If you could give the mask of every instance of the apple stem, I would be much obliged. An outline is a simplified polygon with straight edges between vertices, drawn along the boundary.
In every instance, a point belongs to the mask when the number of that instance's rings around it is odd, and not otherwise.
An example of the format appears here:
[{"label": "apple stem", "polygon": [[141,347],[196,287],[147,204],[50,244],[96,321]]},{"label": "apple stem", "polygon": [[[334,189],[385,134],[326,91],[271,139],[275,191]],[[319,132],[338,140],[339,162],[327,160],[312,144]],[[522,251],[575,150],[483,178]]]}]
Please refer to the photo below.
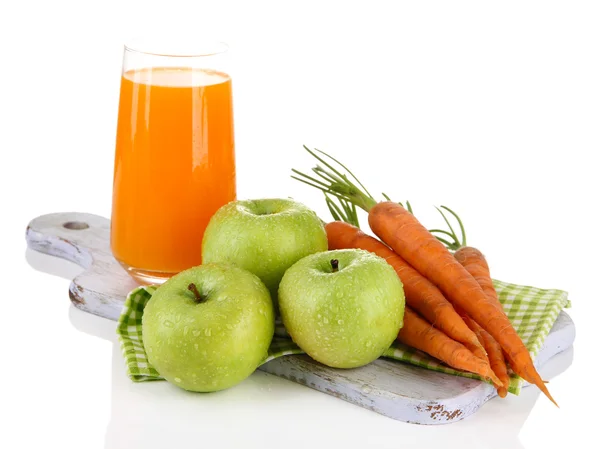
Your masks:
[{"label": "apple stem", "polygon": [[337,259],[333,259],[329,262],[331,262],[332,270],[332,272],[337,272],[338,270],[339,265],[339,261]]},{"label": "apple stem", "polygon": [[201,295],[196,286],[194,283],[190,283],[188,286],[188,290],[192,291],[195,297],[195,299],[197,303],[201,303],[205,301],[206,299]]}]

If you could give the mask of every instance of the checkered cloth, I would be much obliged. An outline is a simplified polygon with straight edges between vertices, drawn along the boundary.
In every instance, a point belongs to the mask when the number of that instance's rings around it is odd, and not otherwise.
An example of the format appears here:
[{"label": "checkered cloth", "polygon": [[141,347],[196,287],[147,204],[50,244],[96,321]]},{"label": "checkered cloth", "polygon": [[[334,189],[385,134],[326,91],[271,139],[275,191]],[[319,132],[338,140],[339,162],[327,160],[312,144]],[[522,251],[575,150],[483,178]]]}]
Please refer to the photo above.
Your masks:
[{"label": "checkered cloth", "polygon": [[[530,352],[531,356],[535,359],[545,339],[555,322],[561,310],[571,306],[567,292],[559,290],[538,288],[512,284],[494,280],[494,284],[503,307],[516,330]],[[156,286],[142,286],[131,291],[127,297],[117,327],[117,331],[126,363],[128,376],[135,382],[158,380],[164,380],[148,362],[142,341],[142,316],[144,307],[156,289]],[[451,368],[422,352],[396,342],[381,356],[428,369],[449,374],[482,380],[480,376]],[[305,354],[302,350],[292,342],[281,323],[276,323],[275,335],[263,364],[275,358],[292,354]],[[511,371],[511,384],[508,392],[518,395],[523,385],[523,380]]]}]

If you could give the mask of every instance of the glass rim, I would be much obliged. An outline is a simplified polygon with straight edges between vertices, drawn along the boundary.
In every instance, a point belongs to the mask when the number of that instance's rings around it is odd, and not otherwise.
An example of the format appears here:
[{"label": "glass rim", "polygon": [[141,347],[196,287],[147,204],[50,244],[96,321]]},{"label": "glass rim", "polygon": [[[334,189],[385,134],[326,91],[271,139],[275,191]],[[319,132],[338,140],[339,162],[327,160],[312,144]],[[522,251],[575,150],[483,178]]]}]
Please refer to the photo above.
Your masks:
[{"label": "glass rim", "polygon": [[[167,50],[170,45],[160,42],[154,42],[150,39],[137,38],[131,40],[123,45],[126,52],[136,53],[151,56],[178,58],[189,58],[215,56],[223,54],[229,50],[229,46],[226,42],[218,40],[211,40],[201,39],[198,43],[192,44],[172,44],[173,50]],[[177,49],[179,46],[180,50]]]}]

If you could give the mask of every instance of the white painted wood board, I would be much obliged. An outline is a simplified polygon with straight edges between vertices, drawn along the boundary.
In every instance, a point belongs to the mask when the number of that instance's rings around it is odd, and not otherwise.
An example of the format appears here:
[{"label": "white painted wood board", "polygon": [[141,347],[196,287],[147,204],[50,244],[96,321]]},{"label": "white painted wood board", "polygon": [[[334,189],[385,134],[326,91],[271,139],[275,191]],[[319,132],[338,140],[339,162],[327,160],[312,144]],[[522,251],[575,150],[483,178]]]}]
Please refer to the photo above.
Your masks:
[{"label": "white painted wood board", "polygon": [[[361,368],[344,370],[327,367],[304,355],[287,355],[271,361],[258,369],[301,384],[397,420],[417,424],[444,424],[459,421],[473,414],[488,401],[497,395],[493,386],[477,380],[436,372],[390,359],[381,358]],[[110,250],[110,221],[106,218],[85,213],[69,212],[44,215],[31,220],[26,231],[26,242],[31,249],[76,263],[86,270],[70,282],[68,295],[73,304],[83,311],[116,321],[120,315],[127,293],[138,285],[115,260]],[[575,326],[569,315],[562,311],[544,344],[535,362],[538,368],[553,356],[571,346],[575,337]]]}]

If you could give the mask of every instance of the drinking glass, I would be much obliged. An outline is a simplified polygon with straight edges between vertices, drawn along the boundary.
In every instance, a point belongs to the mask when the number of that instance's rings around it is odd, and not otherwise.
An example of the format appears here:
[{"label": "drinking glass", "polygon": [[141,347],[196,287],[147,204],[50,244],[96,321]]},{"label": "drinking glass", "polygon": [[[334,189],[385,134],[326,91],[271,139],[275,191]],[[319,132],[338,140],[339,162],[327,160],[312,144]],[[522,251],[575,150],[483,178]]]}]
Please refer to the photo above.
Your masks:
[{"label": "drinking glass", "polygon": [[184,269],[201,264],[201,246],[203,234],[210,218],[220,207],[236,198],[236,179],[231,76],[228,71],[228,44],[217,42],[186,42],[185,49],[180,43],[175,46],[165,42],[137,41],[125,46],[120,89],[114,168],[111,226],[111,250],[116,259],[134,279],[143,284],[160,283]]}]

